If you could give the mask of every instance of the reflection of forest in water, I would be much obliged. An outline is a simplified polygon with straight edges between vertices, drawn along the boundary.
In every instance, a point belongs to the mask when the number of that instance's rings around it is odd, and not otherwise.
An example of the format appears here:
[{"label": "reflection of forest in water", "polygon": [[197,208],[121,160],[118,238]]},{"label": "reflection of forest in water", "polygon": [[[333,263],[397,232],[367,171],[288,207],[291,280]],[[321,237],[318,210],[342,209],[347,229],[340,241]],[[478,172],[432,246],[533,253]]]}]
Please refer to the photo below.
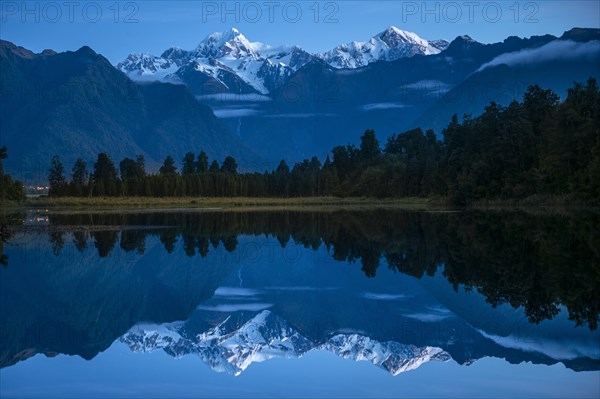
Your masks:
[{"label": "reflection of forest in water", "polygon": [[[186,255],[205,257],[222,244],[225,251],[236,251],[239,236],[275,236],[283,248],[291,241],[315,250],[324,245],[335,260],[358,263],[367,277],[375,276],[380,266],[416,277],[434,274],[439,268],[456,290],[459,286],[480,291],[493,307],[506,302],[515,307],[522,307],[531,322],[537,323],[558,315],[561,304],[567,308],[570,319],[578,325],[586,325],[591,329],[597,329],[600,307],[600,220],[596,214],[578,217],[549,215],[538,216],[522,213],[430,213],[377,210],[369,211],[295,212],[291,211],[249,212],[156,213],[136,214],[51,214],[47,234],[54,253],[59,256],[65,243],[70,239],[80,252],[92,244],[100,257],[106,257],[118,246],[126,252],[144,252],[146,238],[151,235],[159,238],[167,252],[171,253],[181,247]],[[4,266],[10,265],[10,259],[3,254],[0,242],[0,254]],[[8,234],[4,234],[3,239],[10,241]]]}]

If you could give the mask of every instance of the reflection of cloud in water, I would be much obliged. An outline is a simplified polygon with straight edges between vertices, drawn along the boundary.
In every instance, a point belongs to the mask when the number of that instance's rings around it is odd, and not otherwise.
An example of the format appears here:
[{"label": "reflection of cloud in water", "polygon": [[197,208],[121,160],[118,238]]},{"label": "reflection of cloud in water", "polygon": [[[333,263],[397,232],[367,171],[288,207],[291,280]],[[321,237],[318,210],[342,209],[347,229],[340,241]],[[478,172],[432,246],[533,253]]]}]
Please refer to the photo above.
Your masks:
[{"label": "reflection of cloud in water", "polygon": [[214,297],[232,297],[230,296],[238,297],[250,297],[255,296],[261,293],[261,291],[252,289],[245,288],[229,287],[220,287],[215,290]]},{"label": "reflection of cloud in water", "polygon": [[502,347],[543,354],[557,360],[564,360],[575,359],[579,357],[589,357],[595,359],[600,359],[600,348],[597,343],[587,343],[571,340],[567,340],[558,342],[553,340],[528,336],[521,336],[515,335],[501,336],[488,333],[482,330],[477,329],[478,332]]},{"label": "reflection of cloud in water", "polygon": [[328,113],[289,113],[287,114],[279,114],[265,115],[262,117],[269,118],[301,118],[322,117],[332,117],[336,116],[336,114]]},{"label": "reflection of cloud in water", "polygon": [[254,109],[248,108],[238,108],[236,109],[213,109],[213,113],[219,118],[231,118],[247,116],[256,115],[260,113],[260,112]]},{"label": "reflection of cloud in water", "polygon": [[421,312],[407,313],[402,315],[405,317],[418,320],[424,322],[436,322],[444,320],[453,317],[454,315],[451,311],[444,307],[438,306],[426,306],[425,311]]},{"label": "reflection of cloud in water", "polygon": [[236,304],[223,304],[219,305],[211,306],[202,305],[197,307],[198,310],[204,310],[216,312],[225,312],[248,311],[259,311],[270,308],[274,305],[270,303],[238,303]]},{"label": "reflection of cloud in water", "polygon": [[444,307],[440,306],[427,306],[427,310],[428,309],[438,314],[451,314],[452,312],[448,309]]},{"label": "reflection of cloud in water", "polygon": [[381,293],[365,292],[360,295],[364,298],[373,300],[390,301],[406,299],[412,296],[401,294],[387,294]]},{"label": "reflection of cloud in water", "polygon": [[264,288],[268,290],[285,291],[329,291],[339,289],[336,287],[323,287],[303,286],[274,286],[270,287],[266,287]]},{"label": "reflection of cloud in water", "polygon": [[247,94],[223,93],[218,94],[209,94],[197,96],[197,99],[201,101],[211,101],[244,102],[268,102],[273,100],[270,97],[258,94],[251,93]]},{"label": "reflection of cloud in water", "polygon": [[418,320],[424,322],[435,322],[444,320],[452,316],[448,314],[423,313],[413,313],[411,314],[404,314],[405,317]]}]

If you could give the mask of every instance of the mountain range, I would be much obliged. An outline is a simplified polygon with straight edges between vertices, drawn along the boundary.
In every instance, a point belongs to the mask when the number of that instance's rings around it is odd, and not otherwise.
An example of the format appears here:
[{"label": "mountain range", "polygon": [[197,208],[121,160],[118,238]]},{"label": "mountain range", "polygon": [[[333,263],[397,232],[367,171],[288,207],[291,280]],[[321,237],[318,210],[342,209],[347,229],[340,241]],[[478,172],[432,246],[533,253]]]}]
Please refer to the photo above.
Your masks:
[{"label": "mountain range", "polygon": [[439,137],[454,113],[478,115],[492,100],[503,106],[514,100],[521,100],[528,85],[536,84],[552,89],[562,97],[574,81],[585,81],[590,77],[600,77],[600,29],[575,28],[558,37],[547,35],[524,38],[512,36],[500,43],[484,44],[467,35],[457,37],[449,43],[443,40],[424,40],[417,35],[392,26],[367,41],[344,44],[324,53],[310,54],[296,46],[271,47],[261,43],[252,43],[236,30],[211,34],[193,51],[170,48],[159,57],[143,54],[133,54],[116,66],[135,80],[163,80],[185,84],[199,100],[210,106],[225,125],[238,134],[242,141],[265,159],[274,163],[283,158],[291,162],[315,155],[323,159],[333,146],[356,141],[365,129],[374,128],[381,139],[415,127],[432,128]]},{"label": "mountain range", "polygon": [[159,56],[133,53],[115,67],[87,46],[73,52],[57,53],[49,49],[37,54],[6,41],[0,42],[1,135],[0,144],[9,148],[7,170],[26,180],[44,181],[51,156],[58,154],[69,168],[79,156],[91,163],[99,152],[108,152],[116,162],[126,156],[145,155],[149,169],[154,172],[166,156],[172,154],[179,163],[187,151],[206,151],[211,159],[221,160],[232,154],[248,171],[275,167],[281,158],[291,163],[316,155],[322,160],[334,146],[357,141],[366,128],[375,129],[381,142],[391,135],[416,127],[432,128],[439,137],[454,113],[478,115],[492,100],[502,106],[521,98],[528,85],[538,84],[563,96],[574,81],[585,81],[590,77],[600,78],[600,29],[575,28],[558,37],[550,35],[521,38],[512,36],[500,43],[484,44],[466,35],[457,37],[449,43],[443,40],[425,40],[413,33],[390,27],[366,41],[343,44],[323,53],[311,54],[297,46],[272,46],[250,41],[236,29],[210,34],[193,51],[170,47]]},{"label": "mountain range", "polygon": [[196,88],[199,83],[210,87],[210,92],[206,88],[203,94],[210,94],[217,92],[266,94],[283,85],[290,76],[299,69],[310,62],[321,60],[335,68],[354,68],[363,67],[378,61],[391,61],[411,56],[437,54],[450,44],[443,40],[427,41],[412,33],[392,26],[365,42],[352,42],[338,46],[326,53],[310,54],[298,46],[283,46],[273,47],[260,42],[250,42],[244,35],[234,28],[224,32],[216,32],[209,35],[193,50],[189,51],[174,47],[165,50],[159,57],[146,53],[133,53],[116,66],[134,80],[163,80],[182,83]]}]

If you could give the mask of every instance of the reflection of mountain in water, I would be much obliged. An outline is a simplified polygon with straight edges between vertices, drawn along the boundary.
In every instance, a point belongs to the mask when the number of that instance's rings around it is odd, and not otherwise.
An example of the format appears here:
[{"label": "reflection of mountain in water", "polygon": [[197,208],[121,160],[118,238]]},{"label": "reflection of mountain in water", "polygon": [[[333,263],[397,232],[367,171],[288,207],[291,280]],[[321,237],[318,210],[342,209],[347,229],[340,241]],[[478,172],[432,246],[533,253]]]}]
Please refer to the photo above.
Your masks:
[{"label": "reflection of mountain in water", "polygon": [[254,362],[260,362],[273,358],[288,358],[299,357],[311,350],[322,350],[331,352],[344,358],[359,361],[368,361],[388,371],[394,376],[406,371],[413,370],[429,361],[447,361],[451,359],[448,353],[439,348],[431,347],[418,347],[390,341],[380,342],[359,334],[337,334],[322,343],[313,341],[303,336],[283,320],[268,310],[264,310],[236,329],[232,325],[230,316],[217,326],[195,336],[189,336],[180,330],[181,325],[151,326],[136,326],[119,340],[137,352],[149,352],[160,349],[175,357],[193,354],[198,356],[215,371],[238,375]]},{"label": "reflection of mountain in water", "polygon": [[40,353],[50,355],[61,353],[81,356],[89,360],[109,347],[115,339],[129,330],[131,326],[143,320],[150,320],[159,323],[185,319],[201,301],[208,299],[218,286],[218,282],[231,271],[232,264],[204,264],[200,267],[182,253],[168,255],[156,241],[147,243],[143,256],[114,251],[106,258],[99,258],[91,245],[81,254],[72,247],[55,257],[43,234],[16,236],[13,245],[22,249],[12,264],[0,273],[0,366],[5,367]]},{"label": "reflection of mountain in water", "polygon": [[[460,286],[480,291],[493,307],[507,303],[516,308],[522,307],[533,324],[552,318],[560,312],[560,305],[566,307],[570,318],[578,325],[586,325],[591,329],[597,329],[600,312],[600,280],[595,272],[600,266],[600,219],[597,214],[584,214],[568,217],[549,214],[535,216],[524,213],[488,213],[468,212],[457,214],[432,214],[377,210],[357,212],[221,212],[198,214],[173,213],[141,214],[51,215],[50,223],[60,225],[67,224],[101,226],[112,226],[113,231],[78,232],[74,239],[78,248],[86,248],[87,238],[92,239],[100,257],[108,256],[120,239],[120,248],[127,252],[143,252],[146,236],[158,235],[167,252],[172,253],[180,239],[185,254],[190,257],[199,255],[204,259],[222,243],[225,251],[236,251],[239,236],[274,236],[283,249],[290,242],[315,250],[325,245],[332,260],[359,263],[366,277],[374,277],[382,263],[394,271],[418,277],[434,274],[439,268],[456,289]],[[48,238],[55,252],[59,252],[64,240],[62,231],[51,231]],[[170,227],[159,229],[140,229],[139,226]],[[117,232],[122,225],[139,227]],[[241,257],[247,257],[246,249],[241,247]]]},{"label": "reflection of mountain in water", "polygon": [[[503,358],[514,364],[525,361],[540,364],[553,364],[560,362],[575,370],[593,370],[599,367],[600,352],[597,348],[598,334],[574,329],[563,313],[553,321],[537,326],[530,325],[520,312],[505,306],[491,310],[479,294],[463,292],[451,295],[452,289],[441,275],[431,278],[416,279],[383,272],[375,291],[364,291],[372,287],[372,280],[361,278],[359,271],[341,273],[341,267],[297,264],[293,267],[282,267],[277,276],[264,276],[260,266],[247,266],[226,279],[226,283],[236,282],[241,273],[250,288],[219,287],[211,298],[198,307],[186,321],[165,325],[137,325],[120,339],[135,351],[150,351],[161,349],[175,357],[191,354],[197,355],[213,369],[239,375],[250,363],[276,357],[288,358],[300,356],[309,350],[325,350],[353,360],[368,360],[395,375],[415,368],[429,360],[452,360],[465,365],[487,356]],[[302,279],[313,280],[313,286],[285,286],[285,282]],[[264,287],[253,286],[263,276]]]},{"label": "reflection of mountain in water", "polygon": [[599,333],[597,329],[600,284],[594,272],[599,264],[597,216],[576,217],[465,213],[461,214],[426,214],[379,210],[370,212],[239,212],[138,214],[50,215],[50,225],[35,231],[19,228],[3,249],[8,265],[0,271],[0,367],[6,367],[40,353],[50,356],[61,352],[91,359],[121,337],[131,343],[157,328],[145,328],[143,323],[161,326],[158,337],[140,341],[144,345],[156,344],[173,354],[208,353],[215,356],[215,366],[234,374],[242,370],[256,343],[250,340],[236,350],[228,338],[266,310],[285,327],[263,332],[275,339],[260,347],[260,356],[298,356],[311,349],[326,350],[355,359],[365,358],[393,373],[412,367],[403,362],[435,355],[425,348],[440,348],[460,365],[488,356],[503,358],[512,363],[529,362],[547,364],[561,362],[573,370],[600,370]]}]

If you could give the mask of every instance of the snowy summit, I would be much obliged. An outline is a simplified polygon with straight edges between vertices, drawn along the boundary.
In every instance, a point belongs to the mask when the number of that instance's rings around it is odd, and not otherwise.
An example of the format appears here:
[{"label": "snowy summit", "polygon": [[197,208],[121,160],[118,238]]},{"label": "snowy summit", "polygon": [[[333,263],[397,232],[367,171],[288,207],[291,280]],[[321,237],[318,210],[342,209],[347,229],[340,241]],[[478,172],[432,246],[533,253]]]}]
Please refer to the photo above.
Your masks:
[{"label": "snowy summit", "polygon": [[336,68],[356,68],[365,66],[373,62],[380,61],[392,61],[417,55],[425,55],[438,54],[450,45],[446,40],[427,41],[414,33],[401,30],[391,25],[389,28],[373,37],[369,41],[363,42],[352,42],[341,45],[325,53],[320,54],[319,57],[323,59],[332,66]]},{"label": "snowy summit", "polygon": [[125,60],[116,66],[134,80],[182,80],[183,74],[200,73],[207,79],[212,79],[230,89],[233,83],[247,85],[259,93],[266,94],[276,87],[281,86],[290,75],[312,60],[321,59],[335,68],[359,68],[377,61],[391,61],[420,54],[424,55],[437,54],[449,45],[445,40],[427,41],[412,33],[392,26],[365,42],[353,42],[341,45],[327,52],[319,54],[311,54],[296,46],[284,46],[274,47],[258,42],[250,42],[244,35],[234,28],[224,32],[216,32],[209,35],[193,50],[188,51],[177,48],[170,48],[163,52],[161,56],[155,56],[145,53],[130,54]]}]

